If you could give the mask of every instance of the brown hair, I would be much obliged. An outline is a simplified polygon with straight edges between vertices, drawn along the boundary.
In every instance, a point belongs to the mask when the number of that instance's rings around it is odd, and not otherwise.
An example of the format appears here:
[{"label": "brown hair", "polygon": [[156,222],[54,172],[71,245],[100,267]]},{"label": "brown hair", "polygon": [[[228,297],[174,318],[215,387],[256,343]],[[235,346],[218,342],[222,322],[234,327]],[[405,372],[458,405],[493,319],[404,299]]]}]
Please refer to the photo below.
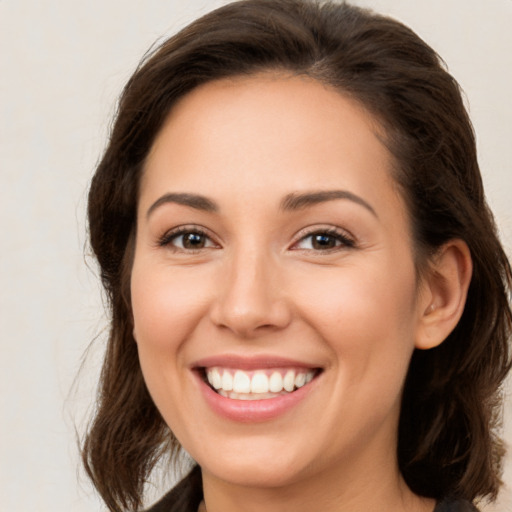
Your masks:
[{"label": "brown hair", "polygon": [[156,461],[163,453],[179,454],[179,444],[153,404],[144,383],[133,338],[129,286],[134,239],[138,186],[146,157],[174,102],[197,86],[213,80],[277,69],[314,78],[354,98],[379,120],[385,129],[387,146],[396,159],[396,177],[409,208],[419,268],[448,239],[463,239],[470,248],[474,269],[464,313],[457,327],[438,348],[414,353],[406,381],[399,428],[398,459],[403,476],[414,493],[439,499],[448,496],[467,498],[494,497],[498,490],[502,448],[495,431],[500,414],[500,387],[510,367],[509,338],[512,322],[509,299],[511,267],[496,235],[494,222],[485,200],[477,159],[473,130],[456,83],[434,51],[413,32],[397,21],[342,3],[289,0],[248,0],[229,4],[201,18],[164,43],[143,61],[123,90],[109,144],[92,180],[88,208],[91,245],[100,265],[102,281],[107,292],[112,315],[111,328],[102,372],[96,413],[83,445],[83,461],[89,475],[111,511],[134,510],[141,506],[144,485]]}]

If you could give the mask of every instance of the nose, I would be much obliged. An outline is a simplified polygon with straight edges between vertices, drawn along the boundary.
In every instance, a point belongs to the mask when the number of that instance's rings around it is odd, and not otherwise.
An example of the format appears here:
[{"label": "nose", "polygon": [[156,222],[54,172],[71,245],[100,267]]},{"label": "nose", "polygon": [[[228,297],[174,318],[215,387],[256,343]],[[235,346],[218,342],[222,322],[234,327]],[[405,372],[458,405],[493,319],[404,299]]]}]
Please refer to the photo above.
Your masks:
[{"label": "nose", "polygon": [[226,263],[224,275],[219,276],[220,285],[211,308],[211,319],[218,327],[230,330],[239,337],[248,339],[257,337],[263,334],[283,329],[290,323],[292,314],[289,302],[286,298],[285,289],[279,266],[270,254],[265,254],[261,251],[252,250],[237,254],[232,260]]}]

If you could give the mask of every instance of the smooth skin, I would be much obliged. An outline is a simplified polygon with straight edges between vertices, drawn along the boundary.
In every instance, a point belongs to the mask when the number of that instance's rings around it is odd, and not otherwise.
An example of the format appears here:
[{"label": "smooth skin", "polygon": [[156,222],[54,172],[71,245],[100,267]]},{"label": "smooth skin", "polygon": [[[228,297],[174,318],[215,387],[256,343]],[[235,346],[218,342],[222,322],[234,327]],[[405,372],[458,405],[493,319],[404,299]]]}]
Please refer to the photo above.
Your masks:
[{"label": "smooth skin", "polygon": [[[207,512],[249,511],[432,512],[436,503],[411,493],[399,473],[396,454],[396,440],[402,388],[413,349],[432,348],[441,343],[460,320],[471,275],[471,259],[466,245],[457,239],[445,245],[420,280],[416,269],[408,213],[392,174],[393,158],[383,143],[384,134],[376,120],[352,100],[312,79],[269,73],[244,78],[212,82],[195,89],[175,105],[149,154],[141,184],[131,288],[135,335],[145,381],[158,409],[176,437],[202,468]],[[250,357],[262,355],[286,357],[322,370],[303,400],[277,418],[261,422],[237,422],[217,414],[206,404],[193,368],[200,358],[227,355]]]}]

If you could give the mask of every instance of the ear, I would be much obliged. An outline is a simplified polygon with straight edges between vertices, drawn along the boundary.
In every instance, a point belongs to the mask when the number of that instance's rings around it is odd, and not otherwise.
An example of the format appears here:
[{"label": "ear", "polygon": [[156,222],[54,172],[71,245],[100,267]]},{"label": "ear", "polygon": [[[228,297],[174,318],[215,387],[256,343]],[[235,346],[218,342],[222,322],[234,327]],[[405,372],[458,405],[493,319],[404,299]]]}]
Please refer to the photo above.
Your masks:
[{"label": "ear", "polygon": [[463,312],[472,273],[472,261],[468,246],[462,240],[456,239],[450,241],[443,245],[432,259],[426,274],[423,279],[420,297],[418,302],[420,316],[415,346],[419,349],[429,349],[440,345],[448,336],[456,326]]}]

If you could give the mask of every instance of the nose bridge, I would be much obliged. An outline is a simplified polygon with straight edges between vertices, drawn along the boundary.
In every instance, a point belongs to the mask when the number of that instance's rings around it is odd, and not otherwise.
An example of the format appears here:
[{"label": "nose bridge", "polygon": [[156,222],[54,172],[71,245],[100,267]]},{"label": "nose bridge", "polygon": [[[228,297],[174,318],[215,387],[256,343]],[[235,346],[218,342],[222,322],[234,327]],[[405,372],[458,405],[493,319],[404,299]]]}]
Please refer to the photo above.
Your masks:
[{"label": "nose bridge", "polygon": [[233,250],[225,265],[225,275],[221,277],[221,288],[217,296],[214,311],[214,320],[218,325],[228,328],[242,337],[251,337],[262,331],[282,328],[286,326],[289,321],[290,315],[286,303],[280,277],[279,266],[275,257],[269,249],[255,243],[248,243]]}]

